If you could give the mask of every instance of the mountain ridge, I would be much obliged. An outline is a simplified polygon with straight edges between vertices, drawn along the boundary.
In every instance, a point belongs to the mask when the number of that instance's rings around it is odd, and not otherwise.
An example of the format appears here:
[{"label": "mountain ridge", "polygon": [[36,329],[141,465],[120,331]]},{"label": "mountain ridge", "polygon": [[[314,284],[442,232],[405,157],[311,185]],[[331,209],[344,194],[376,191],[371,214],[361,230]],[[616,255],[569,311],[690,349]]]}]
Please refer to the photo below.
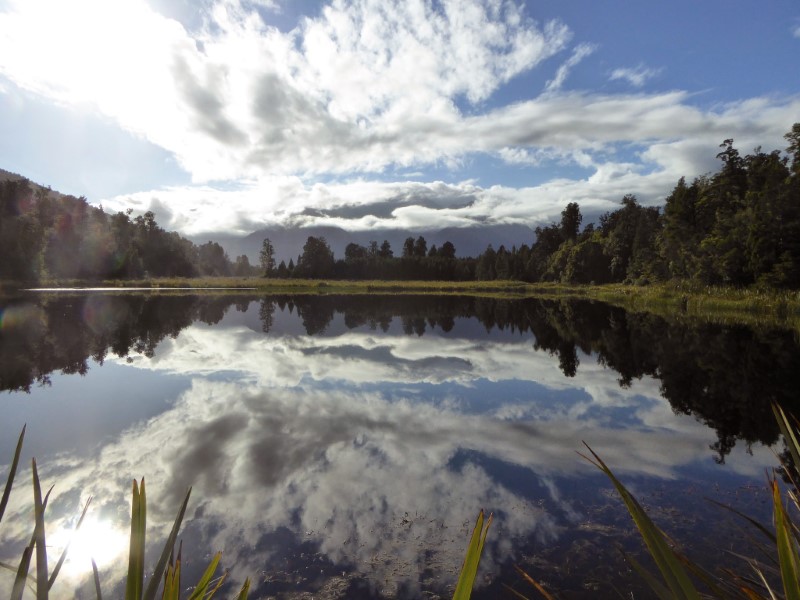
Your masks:
[{"label": "mountain ridge", "polygon": [[[401,256],[404,240],[409,237],[416,239],[421,235],[426,241],[429,250],[435,244],[438,248],[448,240],[454,245],[457,257],[474,257],[483,252],[490,243],[496,250],[501,244],[509,248],[526,244],[531,245],[535,238],[535,231],[526,225],[514,224],[498,224],[494,225],[463,227],[451,227],[414,231],[397,228],[362,231],[349,231],[339,227],[329,226],[298,227],[276,226],[263,228],[242,236],[221,232],[212,232],[184,236],[199,245],[210,241],[220,244],[231,260],[245,254],[253,264],[258,264],[263,240],[268,237],[275,248],[277,261],[297,260],[308,237],[324,237],[334,253],[335,259],[343,258],[346,246],[351,242],[367,247],[372,240],[379,244],[388,239],[395,256]],[[22,175],[0,168],[0,181],[27,179],[34,189],[46,191],[55,199],[67,195],[37,183]]]}]

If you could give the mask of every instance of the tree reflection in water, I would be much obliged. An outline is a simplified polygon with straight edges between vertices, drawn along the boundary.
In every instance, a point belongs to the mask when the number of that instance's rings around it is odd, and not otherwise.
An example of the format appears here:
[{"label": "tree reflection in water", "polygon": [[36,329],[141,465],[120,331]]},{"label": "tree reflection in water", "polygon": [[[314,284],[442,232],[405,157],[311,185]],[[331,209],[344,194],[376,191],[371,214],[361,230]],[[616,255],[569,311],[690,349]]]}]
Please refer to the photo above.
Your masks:
[{"label": "tree reflection in water", "polygon": [[[752,480],[773,457],[756,446],[753,461],[734,448],[736,441],[772,443],[778,438],[768,404],[773,399],[793,408],[800,370],[796,340],[790,332],[678,322],[589,302],[421,296],[314,296],[119,294],[53,294],[14,299],[0,306],[0,387],[18,392],[7,403],[19,421],[34,415],[37,430],[49,436],[84,418],[79,407],[96,417],[97,430],[77,441],[88,461],[69,455],[53,458],[54,506],[87,490],[109,500],[108,514],[119,512],[112,499],[130,474],[145,474],[162,500],[171,505],[193,484],[198,489],[199,511],[187,525],[187,539],[209,540],[235,559],[242,578],[266,568],[273,578],[261,587],[263,594],[299,588],[299,572],[319,571],[317,590],[336,580],[343,585],[380,585],[393,578],[393,596],[419,597],[420,590],[440,590],[436,577],[457,568],[463,548],[461,533],[481,505],[497,512],[488,564],[502,570],[506,561],[521,560],[547,574],[561,590],[588,576],[612,581],[624,568],[610,539],[635,550],[637,542],[623,508],[590,476],[583,475],[573,452],[584,438],[646,491],[645,500],[670,509],[668,528],[679,540],[693,540],[701,557],[716,553],[719,540],[701,533],[716,516],[696,496],[706,494],[709,482],[721,482],[721,494],[738,494],[737,484]],[[6,526],[0,534],[26,545],[30,532],[23,527],[12,536]],[[94,401],[72,403],[61,394],[71,387]],[[144,406],[145,389],[162,397],[158,406]],[[57,372],[88,375],[85,381],[54,377]],[[669,413],[690,414],[716,431]],[[725,469],[715,467],[708,454],[729,463]],[[52,378],[54,390],[33,390]],[[509,581],[513,574],[501,572],[492,581]],[[101,423],[119,427],[107,437]],[[84,447],[99,443],[97,456]]]},{"label": "tree reflection in water", "polygon": [[429,331],[451,332],[457,320],[476,319],[487,332],[500,331],[532,336],[533,349],[554,354],[565,377],[574,377],[581,366],[577,350],[618,373],[619,386],[628,387],[634,379],[651,376],[660,382],[660,390],[675,413],[690,414],[716,431],[718,440],[711,446],[717,461],[723,461],[737,442],[774,444],[779,436],[769,405],[776,401],[792,412],[799,408],[796,390],[800,389],[800,350],[794,335],[790,331],[716,325],[698,322],[672,322],[651,314],[633,314],[598,302],[524,299],[518,300],[449,296],[288,296],[126,294],[52,295],[11,299],[0,306],[0,390],[29,391],[33,385],[48,385],[51,373],[86,374],[90,359],[101,364],[109,353],[119,357],[152,356],[161,341],[175,337],[193,322],[218,323],[230,309],[245,312],[252,301],[258,303],[262,332],[270,335],[276,310],[297,313],[308,336],[324,336],[337,314],[346,329],[365,327],[386,332],[396,319],[407,336],[423,336]]}]

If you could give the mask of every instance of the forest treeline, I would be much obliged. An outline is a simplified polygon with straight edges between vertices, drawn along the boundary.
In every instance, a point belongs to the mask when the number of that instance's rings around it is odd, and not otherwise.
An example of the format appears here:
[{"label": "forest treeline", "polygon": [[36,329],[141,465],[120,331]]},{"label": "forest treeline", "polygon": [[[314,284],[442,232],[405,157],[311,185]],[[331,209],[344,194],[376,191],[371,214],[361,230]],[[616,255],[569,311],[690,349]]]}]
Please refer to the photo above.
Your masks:
[{"label": "forest treeline", "polygon": [[786,134],[787,153],[757,149],[742,157],[730,138],[721,144],[719,171],[687,181],[682,177],[667,197],[663,208],[641,206],[634,195],[624,195],[619,208],[584,226],[579,204],[572,202],[564,208],[560,221],[536,229],[532,245],[489,247],[477,257],[458,257],[452,242],[429,246],[423,235],[408,237],[401,248],[394,250],[388,241],[346,245],[344,257],[336,259],[325,238],[309,236],[298,259],[276,264],[276,250],[269,239],[264,239],[257,267],[244,254],[231,261],[221,246],[214,242],[198,245],[157,225],[152,211],[131,219],[130,212],[110,215],[88,204],[85,198],[59,197],[24,180],[0,182],[0,280],[36,281],[45,278],[98,280],[148,277],[249,276],[349,279],[493,280],[510,279],[529,282],[598,283],[625,282],[642,284],[675,279],[716,285],[800,288],[800,122]]},{"label": "forest treeline", "polygon": [[537,228],[533,245],[489,247],[476,258],[457,258],[453,243],[429,247],[423,236],[407,238],[397,257],[388,242],[373,242],[367,247],[352,243],[346,247],[344,258],[337,261],[324,238],[309,237],[297,262],[275,264],[272,243],[264,239],[260,263],[266,276],[313,278],[370,279],[481,280],[510,279],[530,282],[597,283],[625,282],[642,284],[673,279],[696,281],[703,284],[800,288],[800,122],[784,137],[789,143],[786,156],[778,150],[764,152],[759,148],[742,157],[731,139],[725,140],[717,157],[723,163],[717,173],[701,176],[689,183],[682,177],[666,199],[664,208],[641,206],[634,195],[623,196],[620,208],[602,215],[597,224],[590,223],[581,229],[583,218],[578,203],[569,203],[562,212],[560,222]]},{"label": "forest treeline", "polygon": [[158,225],[152,211],[131,219],[131,211],[108,214],[101,208],[91,206],[85,198],[59,195],[23,179],[0,181],[0,280],[37,281],[46,278],[95,280],[151,277],[178,277],[244,275],[258,274],[244,255],[232,263],[222,247],[216,241],[198,245],[174,232],[168,232]]}]

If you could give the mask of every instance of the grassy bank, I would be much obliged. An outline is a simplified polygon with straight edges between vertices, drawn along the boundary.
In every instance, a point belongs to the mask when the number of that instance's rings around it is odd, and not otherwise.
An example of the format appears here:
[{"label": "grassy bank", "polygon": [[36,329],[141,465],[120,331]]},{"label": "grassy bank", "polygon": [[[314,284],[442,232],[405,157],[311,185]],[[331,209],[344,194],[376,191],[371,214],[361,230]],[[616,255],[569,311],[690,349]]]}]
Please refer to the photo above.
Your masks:
[{"label": "grassy bank", "polygon": [[[109,288],[120,289],[143,288],[163,291],[194,290],[199,291],[286,294],[451,294],[514,298],[538,297],[581,298],[602,301],[637,312],[649,312],[672,318],[692,317],[722,323],[757,325],[780,325],[800,330],[800,292],[699,286],[685,283],[669,283],[638,286],[617,284],[597,285],[566,285],[554,283],[529,284],[517,281],[394,281],[366,280],[354,281],[332,280],[270,279],[257,277],[208,277],[204,278],[168,278],[90,282],[67,280],[42,281],[37,288]],[[27,287],[0,283],[0,293]]]},{"label": "grassy bank", "polygon": [[718,287],[696,287],[678,284],[658,284],[638,287],[615,284],[600,286],[586,286],[586,296],[625,308],[635,312],[649,312],[672,318],[693,317],[724,324],[777,325],[788,327],[800,331],[800,293],[792,291],[741,289]]}]

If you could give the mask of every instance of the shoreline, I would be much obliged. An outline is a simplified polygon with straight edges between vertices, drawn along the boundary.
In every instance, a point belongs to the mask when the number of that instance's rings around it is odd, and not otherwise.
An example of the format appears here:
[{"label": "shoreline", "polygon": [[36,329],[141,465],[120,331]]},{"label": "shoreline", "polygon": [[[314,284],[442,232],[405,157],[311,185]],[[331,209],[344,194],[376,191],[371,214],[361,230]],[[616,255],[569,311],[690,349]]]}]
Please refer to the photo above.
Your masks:
[{"label": "shoreline", "polygon": [[589,285],[567,285],[556,283],[531,283],[509,280],[475,281],[438,281],[269,279],[258,277],[206,277],[202,278],[163,278],[90,282],[45,280],[33,285],[0,281],[0,297],[24,293],[125,293],[192,293],[343,294],[442,294],[515,299],[530,298],[558,298],[595,300],[622,307],[632,312],[648,312],[671,318],[697,318],[722,323],[787,327],[800,331],[800,292],[793,291],[707,287],[684,282],[659,283],[642,286],[619,284]]}]

